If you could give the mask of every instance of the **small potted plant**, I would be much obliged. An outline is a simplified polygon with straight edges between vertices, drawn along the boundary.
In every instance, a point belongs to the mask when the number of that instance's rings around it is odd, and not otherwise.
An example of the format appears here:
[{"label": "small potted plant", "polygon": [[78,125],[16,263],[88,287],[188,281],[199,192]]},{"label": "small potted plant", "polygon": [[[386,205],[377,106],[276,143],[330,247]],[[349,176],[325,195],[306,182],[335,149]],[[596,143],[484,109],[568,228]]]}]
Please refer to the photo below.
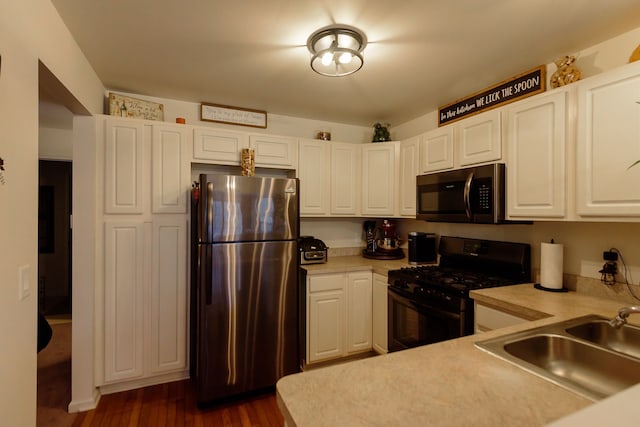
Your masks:
[{"label": "small potted plant", "polygon": [[374,133],[373,137],[372,142],[382,142],[389,141],[391,140],[390,135],[388,128],[391,125],[387,124],[383,126],[381,123],[375,123],[374,128]]}]

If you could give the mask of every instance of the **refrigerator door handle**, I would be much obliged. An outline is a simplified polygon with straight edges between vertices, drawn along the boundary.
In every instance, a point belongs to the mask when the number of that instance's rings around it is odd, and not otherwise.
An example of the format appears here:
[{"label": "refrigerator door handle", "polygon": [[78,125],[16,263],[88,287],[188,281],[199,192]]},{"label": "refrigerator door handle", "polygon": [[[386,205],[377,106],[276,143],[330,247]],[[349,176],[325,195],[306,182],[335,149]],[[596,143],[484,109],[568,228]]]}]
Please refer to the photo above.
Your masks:
[{"label": "refrigerator door handle", "polygon": [[211,242],[213,237],[212,235],[213,219],[213,206],[212,206],[214,198],[214,182],[207,182],[207,188],[206,209],[204,210],[206,217],[204,220],[206,232],[206,240]]}]

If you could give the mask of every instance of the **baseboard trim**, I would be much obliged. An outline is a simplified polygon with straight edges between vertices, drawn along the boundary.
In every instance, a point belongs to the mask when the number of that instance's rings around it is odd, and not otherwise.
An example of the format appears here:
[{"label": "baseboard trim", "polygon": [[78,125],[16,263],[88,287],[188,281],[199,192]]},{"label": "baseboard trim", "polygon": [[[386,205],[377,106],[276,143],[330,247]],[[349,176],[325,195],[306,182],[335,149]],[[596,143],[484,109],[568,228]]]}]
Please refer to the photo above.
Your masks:
[{"label": "baseboard trim", "polygon": [[87,399],[78,401],[71,401],[68,406],[68,412],[70,413],[83,412],[91,410],[96,408],[100,399],[101,395],[100,391],[96,388],[94,390],[92,398]]},{"label": "baseboard trim", "polygon": [[104,395],[150,386],[187,379],[189,378],[189,370],[183,371],[135,380],[104,385],[100,386],[99,389],[100,393]]}]

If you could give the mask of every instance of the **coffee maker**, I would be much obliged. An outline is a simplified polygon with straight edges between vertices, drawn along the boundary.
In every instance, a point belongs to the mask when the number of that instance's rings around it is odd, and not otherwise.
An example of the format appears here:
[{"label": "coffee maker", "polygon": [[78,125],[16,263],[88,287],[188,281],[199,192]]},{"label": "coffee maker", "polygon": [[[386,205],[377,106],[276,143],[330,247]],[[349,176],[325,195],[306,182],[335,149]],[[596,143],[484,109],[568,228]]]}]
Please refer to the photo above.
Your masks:
[{"label": "coffee maker", "polygon": [[366,245],[362,255],[367,258],[380,259],[399,259],[404,258],[404,253],[400,246],[401,242],[395,230],[395,225],[391,220],[384,219],[382,223],[381,227],[377,227],[376,221],[364,221],[364,229]]}]

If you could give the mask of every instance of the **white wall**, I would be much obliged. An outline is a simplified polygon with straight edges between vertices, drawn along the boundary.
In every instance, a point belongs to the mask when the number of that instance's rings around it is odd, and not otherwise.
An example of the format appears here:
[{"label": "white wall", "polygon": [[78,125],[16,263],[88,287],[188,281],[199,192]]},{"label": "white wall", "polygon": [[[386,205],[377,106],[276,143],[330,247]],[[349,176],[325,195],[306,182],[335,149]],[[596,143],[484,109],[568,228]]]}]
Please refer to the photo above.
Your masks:
[{"label": "white wall", "polygon": [[[36,401],[37,219],[38,155],[38,59],[45,64],[89,111],[101,112],[104,89],[49,0],[0,1],[0,54],[2,59],[0,77],[0,155],[5,161],[5,184],[0,186],[0,317],[0,335],[4,341],[0,353],[0,404],[1,424],[9,426],[35,426]],[[30,285],[30,295],[22,301],[18,299],[19,269],[26,266],[26,279]]]},{"label": "white wall", "polygon": [[[323,121],[267,113],[267,129],[263,129],[250,127],[209,122],[199,120],[200,114],[200,103],[196,103],[163,98],[151,97],[145,95],[117,92],[132,97],[163,104],[165,122],[175,122],[175,118],[180,117],[185,118],[187,124],[223,128],[238,131],[256,133],[265,133],[303,138],[314,139],[318,131],[330,131],[332,141],[355,143],[366,143],[371,141],[373,134],[373,128]],[[106,97],[110,91],[106,91]]]},{"label": "white wall", "polygon": [[[640,42],[640,27],[633,30],[576,53],[566,52],[577,56],[576,65],[581,72],[583,79],[623,65],[627,63],[631,54]],[[438,112],[434,111],[394,127],[393,138],[397,140],[407,139],[438,127]],[[556,69],[555,64],[551,63],[547,65],[547,90],[550,90],[549,80]],[[505,79],[511,77],[505,75]]]}]

